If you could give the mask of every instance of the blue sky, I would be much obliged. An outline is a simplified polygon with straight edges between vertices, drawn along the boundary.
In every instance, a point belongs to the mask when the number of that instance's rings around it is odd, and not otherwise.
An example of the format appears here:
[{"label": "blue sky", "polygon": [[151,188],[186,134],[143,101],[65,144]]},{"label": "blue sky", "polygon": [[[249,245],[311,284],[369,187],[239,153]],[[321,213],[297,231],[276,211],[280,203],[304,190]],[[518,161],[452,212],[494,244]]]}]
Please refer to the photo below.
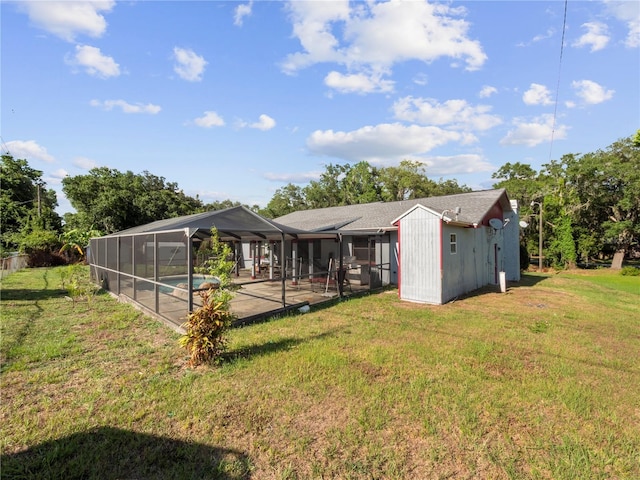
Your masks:
[{"label": "blue sky", "polygon": [[145,170],[178,184],[185,193],[208,202],[227,199],[264,207],[277,189],[290,182],[304,185],[324,171],[324,165],[365,161],[377,166],[397,165],[403,158],[424,162],[430,179],[453,178],[475,189],[491,188],[491,174],[507,162],[524,162],[536,168],[567,153],[587,153],[605,147],[640,128],[640,1],[568,1],[561,65],[560,57],[565,1],[374,2],[322,1],[267,2],[199,1],[82,1],[1,2],[1,149],[43,171],[46,183],[58,192],[59,212],[73,211],[61,190],[61,178],[84,174],[98,165],[141,174]]}]

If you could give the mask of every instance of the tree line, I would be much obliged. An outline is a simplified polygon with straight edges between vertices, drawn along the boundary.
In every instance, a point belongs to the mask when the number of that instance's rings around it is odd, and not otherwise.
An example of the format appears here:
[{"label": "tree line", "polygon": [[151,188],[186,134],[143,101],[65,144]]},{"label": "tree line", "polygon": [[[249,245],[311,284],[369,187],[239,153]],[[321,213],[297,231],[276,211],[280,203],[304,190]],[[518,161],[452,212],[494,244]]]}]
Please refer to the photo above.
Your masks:
[{"label": "tree line", "polygon": [[[625,256],[640,254],[640,129],[634,136],[618,140],[605,149],[585,154],[567,154],[542,166],[538,172],[525,163],[506,163],[493,174],[495,188],[506,188],[510,198],[519,201],[520,215],[529,225],[522,230],[522,243],[530,254],[538,251],[540,211],[543,217],[543,250],[546,264],[558,267],[569,267],[612,256],[614,267],[620,267]],[[102,167],[92,169],[87,174],[63,178],[62,189],[75,211],[60,217],[55,211],[57,200],[55,190],[47,188],[40,171],[31,168],[25,160],[4,154],[0,168],[0,218],[2,229],[0,236],[2,252],[21,251],[40,258],[32,263],[53,263],[80,259],[90,237],[108,234],[157,220],[237,206],[241,203],[228,200],[205,203],[199,198],[186,195],[177,184],[145,171],[139,174]],[[375,167],[364,161],[355,164],[327,165],[318,178],[303,186],[290,183],[278,189],[264,208],[255,205],[248,207],[269,219],[300,210],[383,201],[393,201],[468,192],[470,188],[453,180],[433,180],[428,178],[425,165],[416,161],[405,160],[395,167]]]}]

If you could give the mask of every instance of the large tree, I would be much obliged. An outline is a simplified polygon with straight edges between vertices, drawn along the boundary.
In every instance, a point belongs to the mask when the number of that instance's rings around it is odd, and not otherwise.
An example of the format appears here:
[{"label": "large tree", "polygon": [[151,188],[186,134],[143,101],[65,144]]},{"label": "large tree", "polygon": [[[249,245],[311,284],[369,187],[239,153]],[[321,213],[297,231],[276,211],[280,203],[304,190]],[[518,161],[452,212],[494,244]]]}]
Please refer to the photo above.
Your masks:
[{"label": "large tree", "polygon": [[621,268],[625,257],[630,248],[640,242],[640,145],[635,144],[631,136],[617,141],[605,149],[587,154],[570,163],[567,169],[569,182],[573,183],[577,196],[576,207],[580,212],[581,225],[586,230],[590,230],[607,244],[612,246],[615,250],[611,268]]},{"label": "large tree", "polygon": [[394,167],[387,167],[383,169],[380,174],[384,201],[397,201],[430,196],[435,183],[426,177],[426,168],[422,162],[407,160],[402,160],[398,166]]},{"label": "large tree", "polygon": [[[539,205],[534,211],[529,204],[534,201],[542,204],[544,211],[543,237],[547,256],[558,265],[572,266],[579,254],[586,262],[591,257],[613,248],[612,268],[620,268],[628,251],[640,242],[640,145],[631,137],[618,140],[604,150],[583,154],[566,154],[558,161],[549,161],[538,173],[528,165],[507,163],[492,176],[500,181],[493,186],[508,189],[510,197],[519,200],[521,217],[538,214]],[[529,251],[534,251],[537,246],[538,222],[531,222],[531,226],[525,232]]]},{"label": "large tree", "polygon": [[351,168],[349,164],[341,165],[336,165],[330,164],[325,167],[325,171],[320,176],[319,180],[313,180],[308,185],[303,188],[302,192],[305,198],[305,202],[308,208],[312,209],[317,208],[323,208],[342,205],[344,204],[343,185],[343,180],[346,174]]},{"label": "large tree", "polygon": [[348,205],[355,204],[370,203],[382,200],[381,191],[381,187],[379,177],[379,170],[371,165],[367,162],[363,161],[356,164],[347,170],[342,181],[341,189],[343,196],[343,204]]},{"label": "large tree", "polygon": [[267,205],[266,208],[259,211],[260,214],[268,218],[276,218],[295,211],[306,209],[306,202],[301,187],[290,183],[278,189],[277,189],[273,196]]},{"label": "large tree", "polygon": [[24,245],[24,239],[34,231],[50,233],[49,237],[55,237],[62,231],[62,220],[55,210],[57,206],[57,198],[54,189],[48,189],[42,178],[42,171],[31,168],[25,159],[15,159],[12,155],[6,154],[2,156],[0,168],[0,224],[2,228],[2,249],[14,249]]},{"label": "large tree", "polygon": [[105,167],[93,168],[88,174],[63,179],[63,190],[77,213],[64,217],[75,226],[86,229],[98,229],[105,233],[110,233],[161,219],[170,218],[202,211],[203,205],[201,201],[185,195],[178,187],[176,183],[166,182],[164,178],[153,175],[145,170],[142,174],[135,174],[130,171],[123,172]]}]

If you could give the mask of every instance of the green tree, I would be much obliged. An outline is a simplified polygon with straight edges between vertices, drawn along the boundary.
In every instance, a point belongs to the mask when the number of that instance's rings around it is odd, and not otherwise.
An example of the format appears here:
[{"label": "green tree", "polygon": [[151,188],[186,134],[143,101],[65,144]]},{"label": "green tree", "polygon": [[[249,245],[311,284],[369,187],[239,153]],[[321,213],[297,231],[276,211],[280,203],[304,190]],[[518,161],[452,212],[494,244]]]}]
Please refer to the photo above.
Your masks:
[{"label": "green tree", "polygon": [[394,167],[387,167],[380,170],[381,191],[382,199],[386,201],[397,201],[409,199],[423,198],[433,196],[440,196],[460,193],[469,192],[472,189],[464,185],[460,186],[456,179],[445,180],[441,179],[437,182],[428,178],[426,174],[426,167],[422,162],[409,160],[402,160],[398,166]]},{"label": "green tree", "polygon": [[276,218],[298,210],[306,210],[306,201],[302,189],[298,186],[290,183],[278,189],[277,189],[273,196],[267,205],[266,208],[259,211],[260,214],[268,218]]},{"label": "green tree", "polygon": [[426,168],[422,162],[407,160],[402,160],[397,167],[386,167],[381,170],[380,175],[382,186],[382,196],[385,201],[397,201],[431,196],[434,189],[435,183],[426,177]]},{"label": "green tree", "polygon": [[441,179],[437,182],[435,182],[434,187],[430,196],[441,196],[448,195],[471,192],[472,190],[471,188],[465,185],[459,185],[456,179],[451,179],[445,180]]},{"label": "green tree", "polygon": [[219,201],[215,201],[211,203],[204,205],[202,210],[206,212],[207,211],[213,211],[226,209],[235,207],[243,205],[239,202],[230,200],[230,199]]},{"label": "green tree", "polygon": [[531,201],[537,198],[540,194],[541,190],[541,186],[539,182],[538,173],[527,164],[523,164],[518,162],[512,163],[508,162],[497,170],[491,177],[499,181],[492,186],[495,188],[503,188],[507,189],[510,198],[518,201],[521,206],[529,205]]},{"label": "green tree", "polygon": [[23,159],[14,159],[12,155],[4,154],[0,167],[0,224],[2,228],[2,246],[3,250],[17,249],[26,245],[23,237],[29,235],[35,230],[42,232],[51,232],[56,238],[62,229],[62,218],[54,211],[58,204],[54,189],[46,189],[46,184],[42,179],[42,172],[29,167],[28,162]]},{"label": "green tree", "polygon": [[[625,257],[631,247],[638,244],[640,240],[640,146],[634,144],[633,139],[629,137],[618,140],[604,150],[584,157],[578,170],[582,170],[583,164],[592,175],[591,184],[593,189],[589,199],[592,203],[597,204],[602,210],[602,217],[607,217],[602,224],[602,231],[604,240],[615,248],[615,252],[611,267],[615,269],[622,268]],[[599,168],[589,168],[592,163]]]},{"label": "green tree", "polygon": [[368,162],[362,161],[349,168],[345,171],[345,175],[341,182],[340,187],[343,197],[343,205],[370,203],[382,200],[381,192],[382,190],[379,178],[379,170],[371,166]]},{"label": "green tree", "polygon": [[68,257],[77,259],[79,261],[85,261],[85,250],[89,242],[92,237],[97,237],[102,235],[100,231],[92,229],[88,230],[84,230],[77,228],[73,228],[67,230],[61,234],[60,239],[61,244],[60,253],[65,253]]},{"label": "green tree", "polygon": [[323,208],[344,205],[343,180],[346,174],[351,168],[349,164],[341,165],[336,165],[330,164],[325,167],[325,172],[322,173],[319,180],[310,182],[307,186],[302,189],[306,204],[309,209]]},{"label": "green tree", "polygon": [[91,170],[88,174],[63,179],[63,190],[77,213],[66,216],[74,227],[87,230],[96,228],[108,234],[128,228],[157,220],[185,215],[202,211],[203,205],[201,201],[185,195],[178,187],[176,183],[166,182],[164,178],[153,175],[146,171],[138,175],[128,171],[124,173],[105,167],[99,167]]}]

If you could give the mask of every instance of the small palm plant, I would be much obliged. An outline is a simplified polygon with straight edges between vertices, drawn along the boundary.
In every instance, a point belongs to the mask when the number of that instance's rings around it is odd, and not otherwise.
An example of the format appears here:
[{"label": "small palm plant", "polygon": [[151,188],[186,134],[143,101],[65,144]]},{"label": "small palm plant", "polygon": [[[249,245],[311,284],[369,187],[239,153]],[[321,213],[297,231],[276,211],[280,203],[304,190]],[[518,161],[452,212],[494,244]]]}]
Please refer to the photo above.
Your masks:
[{"label": "small palm plant", "polygon": [[187,321],[181,326],[185,329],[185,333],[180,339],[180,345],[189,351],[190,355],[189,365],[196,366],[206,363],[214,363],[219,361],[226,347],[226,339],[224,335],[236,316],[230,311],[230,302],[233,296],[230,290],[230,266],[228,261],[231,251],[230,247],[219,240],[216,228],[211,228],[212,235],[210,245],[212,259],[205,267],[206,271],[201,271],[219,278],[219,283],[216,287],[198,292],[202,299],[202,305],[187,316]]}]

